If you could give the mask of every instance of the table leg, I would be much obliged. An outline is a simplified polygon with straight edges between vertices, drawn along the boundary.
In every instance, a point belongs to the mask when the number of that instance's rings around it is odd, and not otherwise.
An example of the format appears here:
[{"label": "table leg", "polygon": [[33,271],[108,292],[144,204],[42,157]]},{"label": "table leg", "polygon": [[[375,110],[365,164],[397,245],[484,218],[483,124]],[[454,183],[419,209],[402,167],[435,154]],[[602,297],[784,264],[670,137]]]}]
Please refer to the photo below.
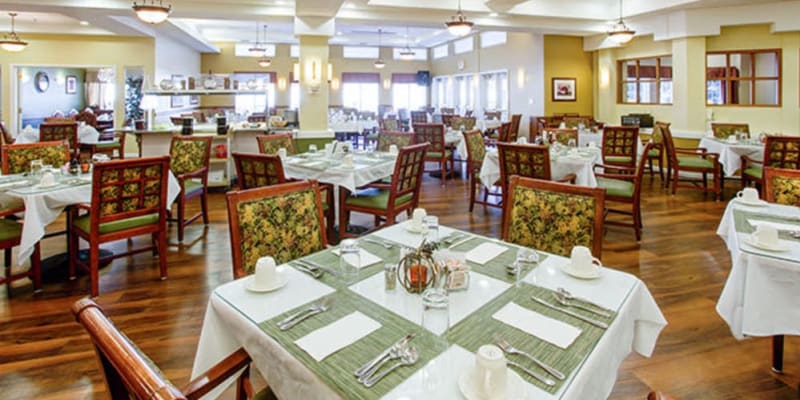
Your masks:
[{"label": "table leg", "polygon": [[772,370],[777,373],[783,373],[783,357],[784,339],[784,335],[776,335],[772,337]]}]

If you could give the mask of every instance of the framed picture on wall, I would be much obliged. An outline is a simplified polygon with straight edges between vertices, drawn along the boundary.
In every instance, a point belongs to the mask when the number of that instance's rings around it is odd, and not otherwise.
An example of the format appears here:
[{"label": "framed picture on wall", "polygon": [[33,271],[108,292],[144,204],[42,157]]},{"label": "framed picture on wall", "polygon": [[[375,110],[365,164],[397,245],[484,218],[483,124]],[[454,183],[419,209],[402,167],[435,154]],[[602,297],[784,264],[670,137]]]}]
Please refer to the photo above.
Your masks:
[{"label": "framed picture on wall", "polygon": [[76,94],[77,90],[77,78],[76,76],[68,75],[67,77],[66,75],[65,88],[66,94]]},{"label": "framed picture on wall", "polygon": [[576,101],[576,78],[552,78],[552,101]]}]

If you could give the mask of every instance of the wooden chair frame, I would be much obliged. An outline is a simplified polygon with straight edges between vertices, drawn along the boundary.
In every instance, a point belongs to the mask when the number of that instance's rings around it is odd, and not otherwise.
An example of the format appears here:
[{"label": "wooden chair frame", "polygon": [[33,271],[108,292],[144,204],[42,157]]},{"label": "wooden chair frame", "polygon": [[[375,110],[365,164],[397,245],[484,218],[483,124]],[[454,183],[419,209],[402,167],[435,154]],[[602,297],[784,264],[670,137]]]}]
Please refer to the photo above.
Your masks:
[{"label": "wooden chair frame", "polygon": [[737,131],[740,131],[746,134],[748,138],[750,137],[749,124],[745,123],[711,123],[711,127],[713,135],[716,138],[726,139],[732,134]]},{"label": "wooden chair frame", "polygon": [[[63,165],[70,161],[70,149],[68,144],[63,141],[49,141],[45,142],[41,142],[20,144],[3,145],[0,150],[1,154],[0,158],[2,162],[2,170],[3,174],[23,173],[30,171],[29,165],[20,166],[13,166],[9,164],[8,152],[15,150],[21,150],[34,148],[55,147],[63,147],[64,151],[64,156],[60,163],[54,163],[53,160],[45,160],[45,163],[50,162],[55,166],[58,165]],[[29,164],[31,160],[27,160]]]},{"label": "wooden chair frame", "polygon": [[764,146],[764,155],[762,160],[757,160],[746,155],[741,156],[741,173],[742,188],[746,187],[753,183],[759,188],[763,186],[764,177],[762,171],[762,176],[759,180],[743,172],[754,164],[761,165],[762,168],[767,167],[786,169],[800,169],[800,137],[794,136],[767,136]]},{"label": "wooden chair frame", "polygon": [[[204,225],[208,225],[209,221],[208,216],[208,177],[211,147],[213,138],[210,136],[179,136],[177,135],[172,137],[170,148],[170,154],[173,154],[175,143],[182,141],[200,141],[205,142],[205,152],[203,156],[203,166],[194,171],[176,175],[181,190],[178,196],[177,203],[178,216],[174,219],[170,218],[170,221],[175,221],[178,225],[178,241],[183,243],[185,227],[202,217]],[[187,218],[185,214],[186,213],[186,202],[198,197],[200,198],[201,206],[201,211]],[[202,186],[202,190],[187,194],[186,191],[186,181],[192,179],[199,179]]]},{"label": "wooden chair frame", "polygon": [[284,140],[287,140],[288,145],[286,148],[287,155],[292,155],[296,154],[296,146],[292,134],[286,133],[274,133],[276,134],[262,135],[257,135],[256,137],[258,145],[259,153],[266,154],[278,154],[276,153],[269,153],[265,147],[268,143]]},{"label": "wooden chair frame", "polygon": [[[659,174],[661,181],[662,187],[668,187],[671,175],[671,160],[667,156],[666,163],[666,181],[664,176],[665,164],[664,156],[666,153],[663,130],[668,128],[672,124],[668,122],[656,121],[654,126],[653,133],[648,142],[652,144],[651,151],[656,151],[656,154],[652,155],[647,152],[647,169],[649,170],[650,178],[650,182],[652,183],[654,179],[654,161],[658,161]],[[653,137],[656,133],[656,129],[658,129],[661,135],[660,142],[656,142]]]},{"label": "wooden chair frame", "polygon": [[[442,186],[445,187],[448,175],[455,173],[455,164],[454,155],[451,149],[449,157],[447,155],[448,150],[445,140],[446,124],[422,123],[412,125],[415,135],[415,143],[429,143],[429,147],[426,152],[425,162],[437,162],[440,167]],[[441,155],[437,157],[429,156],[430,153],[438,153]],[[450,165],[450,169],[448,172],[447,167],[448,161]],[[436,170],[426,170],[423,172],[431,172]]]},{"label": "wooden chair frame", "polygon": [[[781,168],[765,167],[764,170],[764,199],[768,202],[773,203],[777,202],[774,191],[774,183],[773,178],[778,177],[783,177],[800,181],[800,170],[794,169],[785,169]],[[800,206],[800,204],[788,204],[795,206]]]},{"label": "wooden chair frame", "polygon": [[[606,126],[603,131],[602,146],[602,154],[603,164],[630,168],[635,169],[637,162],[637,150],[639,143],[639,126]],[[625,162],[621,162],[610,160],[609,157],[629,157],[631,161]]]},{"label": "wooden chair frame", "polygon": [[[662,125],[662,133],[664,137],[664,144],[669,160],[669,164],[672,168],[672,195],[676,193],[678,187],[683,187],[702,190],[704,193],[713,192],[717,201],[721,200],[722,191],[724,183],[721,168],[719,162],[719,154],[715,153],[709,153],[706,148],[699,147],[694,149],[688,148],[676,148],[671,133],[669,125]],[[681,167],[678,163],[678,154],[706,159],[711,161],[713,166],[711,170],[704,168]],[[693,172],[697,172],[702,174],[702,179],[700,182],[694,181],[690,181],[691,184],[680,185],[680,171]],[[708,189],[707,173],[713,173],[714,188]],[[702,181],[702,188],[696,185]]]},{"label": "wooden chair frame", "polygon": [[[17,280],[25,278],[30,278],[33,283],[35,293],[41,292],[41,259],[40,246],[38,242],[34,245],[34,250],[30,258],[30,268],[26,271],[22,272],[12,273],[11,266],[11,254],[10,250],[14,247],[20,245],[20,237],[0,241],[0,249],[4,249],[4,265],[5,275],[0,278],[0,285],[5,284],[9,295],[11,294],[11,283]],[[23,210],[17,209],[12,210],[0,210],[0,218]]]},{"label": "wooden chair frame", "polygon": [[5,145],[14,144],[15,140],[15,139],[7,129],[3,121],[0,121],[0,145]]},{"label": "wooden chair frame", "polygon": [[[317,216],[321,227],[324,226],[325,219],[323,212],[320,190],[318,183],[314,180],[305,180],[301,181],[296,181],[275,185],[237,191],[231,191],[226,194],[232,260],[233,274],[235,279],[242,277],[247,275],[243,265],[243,259],[240,247],[241,239],[239,215],[237,206],[241,203],[271,197],[277,197],[292,193],[311,189],[315,192],[316,200]],[[321,236],[322,247],[327,246],[327,238],[325,229],[321,229]]]},{"label": "wooden chair frame", "polygon": [[428,122],[427,117],[427,113],[424,111],[410,111],[410,117],[412,125],[418,124],[421,123],[426,123]]},{"label": "wooden chair frame", "polygon": [[[103,261],[111,260],[150,250],[157,252],[159,259],[160,279],[167,279],[167,240],[166,236],[168,175],[169,167],[169,156],[162,156],[103,162],[94,164],[92,180],[92,199],[90,204],[80,204],[70,208],[68,216],[68,245],[70,280],[75,278],[76,266],[86,270],[90,275],[91,297],[99,296],[99,269],[100,261],[99,246],[104,243],[149,234],[152,238],[151,245],[121,253],[117,252]],[[123,178],[117,181],[103,182],[102,178],[105,171],[123,171],[128,168],[146,168],[158,166],[162,172],[155,180],[142,176],[137,179]],[[117,230],[109,233],[100,233],[101,224],[142,216],[156,213],[158,217],[157,223]],[[137,198],[140,204],[133,211],[115,211],[101,215],[102,205],[112,202],[121,202]],[[145,190],[148,182],[158,182],[160,190],[157,204],[149,205],[144,204]],[[80,210],[89,211],[89,228],[88,232],[76,227],[73,221],[77,218]],[[89,242],[89,258],[87,262],[81,261],[78,255],[80,238]],[[123,187],[133,183],[139,183],[139,192],[132,196],[123,192]],[[105,188],[118,187],[119,195],[113,198],[103,193]]]},{"label": "wooden chair frame", "polygon": [[[483,136],[479,129],[463,132],[464,139],[467,150],[467,168],[470,192],[469,203],[469,211],[472,212],[475,204],[480,204],[486,206],[502,208],[502,203],[492,203],[488,201],[488,196],[502,196],[502,193],[492,193],[489,185],[485,185],[480,179],[479,175],[485,156],[485,148],[479,149],[474,149],[469,140],[469,136],[475,136],[481,139],[481,143],[483,143]],[[480,194],[483,188],[483,200],[476,200],[476,194]],[[499,188],[496,182],[489,184],[493,187]]]},{"label": "wooden chair frame", "polygon": [[79,156],[80,148],[78,137],[78,122],[74,120],[69,119],[65,120],[60,120],[57,122],[45,122],[39,125],[39,142],[54,141],[64,141],[68,143],[70,149],[75,157]]},{"label": "wooden chair frame", "polygon": [[[552,181],[549,148],[541,145],[528,144],[498,143],[498,153],[500,168],[500,180],[503,191],[503,202],[505,203],[507,199],[508,187],[510,180],[513,176],[519,176],[529,178],[539,179],[548,181]],[[559,182],[574,182],[576,178],[576,174],[569,174],[557,181]],[[537,160],[543,160],[540,164]]]}]

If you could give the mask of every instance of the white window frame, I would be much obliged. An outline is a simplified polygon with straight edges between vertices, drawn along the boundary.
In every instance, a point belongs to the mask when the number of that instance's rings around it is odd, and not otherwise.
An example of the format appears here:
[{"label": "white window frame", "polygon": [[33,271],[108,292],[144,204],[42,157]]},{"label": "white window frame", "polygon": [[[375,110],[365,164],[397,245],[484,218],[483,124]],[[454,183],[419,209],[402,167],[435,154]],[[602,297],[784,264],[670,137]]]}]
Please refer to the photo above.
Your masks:
[{"label": "white window frame", "polygon": [[475,37],[471,36],[466,38],[460,39],[453,42],[454,54],[461,54],[473,51],[474,49],[474,38]]},{"label": "white window frame", "polygon": [[438,59],[443,58],[449,56],[449,44],[446,43],[446,44],[432,48],[432,58],[434,59]]},{"label": "white window frame", "polygon": [[299,58],[300,54],[300,46],[297,44],[294,44],[290,45],[290,57],[293,58]]},{"label": "white window frame", "polygon": [[343,58],[356,59],[375,59],[379,58],[380,52],[379,47],[371,46],[343,46],[342,49]]}]

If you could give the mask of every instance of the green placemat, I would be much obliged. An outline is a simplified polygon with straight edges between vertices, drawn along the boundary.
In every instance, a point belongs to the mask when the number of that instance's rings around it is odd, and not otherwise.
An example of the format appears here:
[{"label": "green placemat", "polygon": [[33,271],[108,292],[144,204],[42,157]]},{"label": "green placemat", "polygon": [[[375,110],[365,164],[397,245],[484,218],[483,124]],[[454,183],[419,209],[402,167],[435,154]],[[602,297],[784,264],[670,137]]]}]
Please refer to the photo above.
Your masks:
[{"label": "green placemat", "polygon": [[[509,249],[483,265],[468,261],[471,270],[508,283],[514,283],[515,277],[507,273],[506,267],[513,264],[515,261],[517,250],[521,247],[513,244],[501,242],[477,236],[473,236],[471,240],[457,245],[450,250],[460,252],[467,252],[475,248],[483,243],[493,242]],[[534,269],[538,264],[530,263],[522,263],[522,276]],[[539,254],[539,265],[548,257],[541,252],[537,252]]]},{"label": "green placemat", "polygon": [[[520,288],[508,290],[453,327],[448,334],[449,342],[457,344],[474,353],[484,344],[496,343],[495,334],[515,347],[532,355],[547,364],[562,372],[568,377],[582,363],[585,358],[595,347],[605,330],[568,315],[546,307],[532,300],[530,296],[536,296],[555,304],[553,291],[524,283]],[[583,331],[567,349],[563,349],[492,318],[492,315],[510,302],[514,302],[523,307],[537,312],[543,315],[562,321],[579,328]],[[556,393],[568,380],[556,380],[556,385],[548,386],[520,371],[517,371],[523,379],[549,393]],[[549,375],[524,356],[508,355],[508,358],[544,375]],[[611,324],[616,315],[606,318],[574,308],[568,310],[588,317]]]},{"label": "green placemat", "polygon": [[[308,308],[310,303],[289,311],[258,325],[262,330],[277,341],[304,365],[312,371],[332,389],[346,399],[367,399],[380,398],[409,377],[440,353],[425,344],[433,341],[434,336],[426,330],[372,302],[368,301],[348,290],[340,290],[328,296],[334,299],[334,305],[327,311],[312,317],[287,331],[280,331],[276,323],[292,313]],[[319,363],[293,342],[314,331],[338,320],[356,310],[380,323],[382,327],[365,337],[329,356]],[[353,372],[407,334],[416,331],[417,337],[409,344],[417,348],[419,359],[415,364],[397,369],[371,388],[367,388],[358,382]]]},{"label": "green placemat", "polygon": [[[735,227],[736,231],[742,233],[751,233],[755,231],[755,228],[747,222],[747,219],[752,219],[785,224],[796,224],[799,231],[800,229],[800,220],[764,214],[756,212],[751,212],[735,209],[733,211]],[[800,238],[796,238],[792,236],[787,232],[783,231],[779,231],[779,237],[785,240],[800,241]]]}]

